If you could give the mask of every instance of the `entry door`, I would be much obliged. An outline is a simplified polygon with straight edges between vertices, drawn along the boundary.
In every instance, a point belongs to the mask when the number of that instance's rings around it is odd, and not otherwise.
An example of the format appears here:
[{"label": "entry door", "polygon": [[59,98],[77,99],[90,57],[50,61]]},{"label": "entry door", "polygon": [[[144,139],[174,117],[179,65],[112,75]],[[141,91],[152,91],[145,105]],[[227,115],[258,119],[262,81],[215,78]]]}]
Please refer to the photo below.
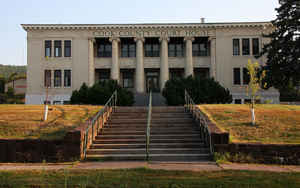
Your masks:
[{"label": "entry door", "polygon": [[159,92],[159,81],[158,76],[147,76],[146,80],[147,88],[147,92],[150,92],[152,89],[152,92]]}]

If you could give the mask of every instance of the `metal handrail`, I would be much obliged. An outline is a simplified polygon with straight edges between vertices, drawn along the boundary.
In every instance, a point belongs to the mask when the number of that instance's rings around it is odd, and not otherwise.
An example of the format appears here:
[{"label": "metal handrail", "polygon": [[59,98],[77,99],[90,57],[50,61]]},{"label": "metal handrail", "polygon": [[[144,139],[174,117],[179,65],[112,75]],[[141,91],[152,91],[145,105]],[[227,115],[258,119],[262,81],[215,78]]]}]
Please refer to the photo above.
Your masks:
[{"label": "metal handrail", "polygon": [[147,122],[146,137],[146,158],[148,162],[150,160],[149,156],[150,154],[149,150],[150,140],[151,122],[152,110],[152,91],[150,91],[149,99],[148,112]]},{"label": "metal handrail", "polygon": [[[103,108],[101,108],[93,118],[87,123],[89,124],[84,133],[84,144],[83,146],[84,158],[86,158],[87,149],[89,136],[90,129],[92,129],[92,140],[94,139],[95,133],[97,136],[100,127],[99,122],[98,124],[97,122],[101,116],[102,120],[101,122],[102,126],[101,127],[103,128],[105,124],[104,119],[109,117],[110,113],[115,112],[117,103],[117,90],[116,90],[109,99],[106,103]],[[97,124],[97,125],[96,134],[94,131],[95,126]]]},{"label": "metal handrail", "polygon": [[214,153],[212,143],[211,131],[210,130],[208,127],[208,123],[206,118],[199,108],[197,108],[193,100],[190,96],[189,94],[185,89],[185,110],[190,112],[195,120],[199,123],[200,129],[200,136],[203,140],[205,144],[205,145],[209,147],[210,153],[212,155]]}]

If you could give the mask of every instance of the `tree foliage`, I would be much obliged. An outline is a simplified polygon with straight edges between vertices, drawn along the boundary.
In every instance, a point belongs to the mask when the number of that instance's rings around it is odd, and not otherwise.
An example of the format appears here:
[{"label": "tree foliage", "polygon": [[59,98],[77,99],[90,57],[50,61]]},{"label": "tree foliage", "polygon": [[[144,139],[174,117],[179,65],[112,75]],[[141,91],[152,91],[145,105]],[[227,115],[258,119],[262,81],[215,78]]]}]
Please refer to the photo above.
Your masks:
[{"label": "tree foliage", "polygon": [[168,105],[181,105],[185,104],[184,97],[184,90],[186,89],[196,104],[211,104],[232,103],[232,96],[227,88],[226,89],[213,79],[212,78],[206,79],[207,78],[193,77],[191,76],[187,78],[175,78],[167,81],[165,87],[163,91],[163,95],[166,99]]},{"label": "tree foliage", "polygon": [[[268,59],[264,70],[266,70],[266,79],[269,85],[269,87],[273,86],[279,89],[283,89],[289,84],[286,84],[292,82],[294,86],[299,84],[300,78],[300,20],[299,1],[293,0],[284,0],[279,8],[277,10],[278,14],[277,18],[271,23],[275,26],[275,30],[270,34],[264,36],[271,39],[270,43],[264,46],[263,50],[261,55],[267,54]],[[296,5],[298,2],[298,7]]]},{"label": "tree foliage", "polygon": [[113,80],[109,80],[109,81],[97,83],[90,87],[88,87],[84,82],[82,85],[79,90],[75,90],[72,92],[71,101],[70,99],[71,104],[85,104],[100,105],[104,105],[109,99],[115,90],[117,90],[118,94],[118,98],[117,103],[118,106],[129,106],[133,105],[134,101],[134,96],[132,92],[119,86],[117,82]]}]

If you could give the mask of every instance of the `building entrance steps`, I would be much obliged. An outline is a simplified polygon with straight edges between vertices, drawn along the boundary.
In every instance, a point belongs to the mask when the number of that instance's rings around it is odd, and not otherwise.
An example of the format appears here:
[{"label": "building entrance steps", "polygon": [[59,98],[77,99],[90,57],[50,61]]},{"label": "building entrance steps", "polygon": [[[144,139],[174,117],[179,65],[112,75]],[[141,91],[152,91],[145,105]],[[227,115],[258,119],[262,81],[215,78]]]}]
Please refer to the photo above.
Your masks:
[{"label": "building entrance steps", "polygon": [[[143,106],[147,107],[148,106],[149,98],[149,93],[135,93],[134,98],[135,96],[135,102],[133,106]],[[152,106],[166,106],[166,102],[164,97],[159,93],[153,92],[152,95]]]},{"label": "building entrance steps", "polygon": [[[153,106],[152,117],[150,143],[150,161],[210,161],[212,157],[209,152],[209,148],[205,146],[200,137],[200,129],[194,122],[192,117],[189,113],[185,112],[183,107],[165,107],[167,106],[157,107]],[[110,119],[105,126],[95,138],[91,146],[87,152],[87,160],[122,161],[140,161],[146,159],[146,138],[147,116],[148,111],[147,107],[117,107],[116,112],[113,113]]]}]

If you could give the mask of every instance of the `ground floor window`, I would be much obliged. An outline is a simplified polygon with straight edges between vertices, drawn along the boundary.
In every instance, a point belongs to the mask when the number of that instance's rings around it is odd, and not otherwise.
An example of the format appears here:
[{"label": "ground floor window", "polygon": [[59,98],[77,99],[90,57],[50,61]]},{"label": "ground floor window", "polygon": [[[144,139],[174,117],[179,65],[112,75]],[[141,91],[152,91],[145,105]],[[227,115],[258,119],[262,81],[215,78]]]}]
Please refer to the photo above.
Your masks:
[{"label": "ground floor window", "polygon": [[194,76],[196,77],[205,78],[209,78],[209,68],[195,68],[194,71]]},{"label": "ground floor window", "polygon": [[170,69],[170,79],[181,78],[183,78],[184,74],[184,69]]},{"label": "ground floor window", "polygon": [[110,70],[96,70],[96,75],[98,75],[98,82],[102,83],[108,81],[110,78]]},{"label": "ground floor window", "polygon": [[123,82],[123,87],[126,88],[133,88],[134,86],[134,80],[133,76],[134,78],[133,72],[129,71],[125,72],[122,73],[123,77],[122,76],[123,80],[122,78]]},{"label": "ground floor window", "polygon": [[71,70],[64,70],[64,87],[71,87]]},{"label": "ground floor window", "polygon": [[242,99],[235,99],[234,102],[234,104],[242,104]]},{"label": "ground floor window", "polygon": [[54,87],[61,87],[61,83],[62,79],[61,70],[55,70],[54,73]]}]

